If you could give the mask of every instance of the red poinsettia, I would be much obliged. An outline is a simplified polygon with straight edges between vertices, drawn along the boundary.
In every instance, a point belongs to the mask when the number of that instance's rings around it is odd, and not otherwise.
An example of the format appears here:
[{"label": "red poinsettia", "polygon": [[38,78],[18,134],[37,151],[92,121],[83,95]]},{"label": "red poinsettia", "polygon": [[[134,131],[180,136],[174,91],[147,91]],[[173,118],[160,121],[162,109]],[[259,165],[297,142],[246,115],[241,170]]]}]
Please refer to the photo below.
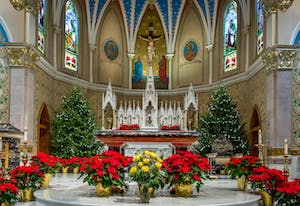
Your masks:
[{"label": "red poinsettia", "polygon": [[15,203],[18,199],[18,187],[15,185],[11,183],[1,183],[0,186],[0,203],[8,203],[9,205]]},{"label": "red poinsettia", "polygon": [[233,179],[237,177],[240,177],[244,175],[247,178],[251,173],[254,168],[259,168],[261,165],[261,160],[258,158],[259,157],[246,155],[240,158],[234,157],[230,158],[229,162],[226,163],[225,170]]},{"label": "red poinsettia", "polygon": [[295,180],[291,182],[288,182],[281,187],[278,187],[277,190],[277,205],[283,206],[284,205],[300,205],[300,180]]},{"label": "red poinsettia", "polygon": [[56,170],[57,167],[58,169],[61,165],[60,164],[60,158],[58,157],[46,154],[46,153],[41,152],[31,158],[32,162],[31,164],[34,166],[39,166],[39,169],[44,173],[50,173],[54,174]]},{"label": "red poinsettia", "polygon": [[121,126],[120,124],[119,130],[139,130],[140,128],[138,124],[132,124],[130,125],[126,124],[122,124]]},{"label": "red poinsettia", "polygon": [[177,184],[181,184],[185,185],[190,184],[197,183],[196,187],[198,192],[202,183],[202,179],[206,178],[205,172],[211,169],[211,167],[208,162],[207,158],[201,156],[193,153],[189,151],[178,151],[177,153],[172,155],[164,160],[163,161],[163,165],[162,169],[163,169],[166,175],[166,182],[170,184],[170,186]]},{"label": "red poinsettia", "polygon": [[277,190],[277,188],[282,187],[287,183],[287,178],[283,175],[283,171],[275,169],[271,169],[264,166],[261,166],[263,167],[253,169],[252,174],[253,175],[249,176],[249,181],[252,183],[251,186],[253,190],[259,189],[268,193],[273,197],[275,197]]},{"label": "red poinsettia", "polygon": [[85,159],[82,163],[80,167],[80,173],[81,173],[80,177],[84,177],[83,181],[89,183],[87,184],[92,185],[96,186],[100,182],[104,188],[112,186],[121,186],[125,185],[124,181],[124,177],[123,164],[122,164],[116,159],[112,157],[102,157],[99,155],[95,156],[93,156]]},{"label": "red poinsettia", "polygon": [[16,168],[10,171],[11,178],[15,180],[16,180],[16,184],[18,187],[18,188],[22,190],[26,188],[38,189],[42,187],[41,186],[44,176],[44,173],[40,171],[40,170],[39,166],[17,166]]}]

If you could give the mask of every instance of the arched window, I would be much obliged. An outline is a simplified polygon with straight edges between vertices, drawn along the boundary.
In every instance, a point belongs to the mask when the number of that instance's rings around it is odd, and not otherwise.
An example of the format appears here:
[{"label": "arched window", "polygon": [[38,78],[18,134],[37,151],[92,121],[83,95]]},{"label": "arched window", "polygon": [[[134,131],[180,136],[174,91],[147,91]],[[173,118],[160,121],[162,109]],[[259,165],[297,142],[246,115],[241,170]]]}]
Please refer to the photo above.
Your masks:
[{"label": "arched window", "polygon": [[237,5],[236,1],[232,0],[230,0],[227,5],[226,8],[224,15],[223,25],[224,45],[224,71],[227,72],[233,70],[237,68],[237,37],[238,33],[237,16]]},{"label": "arched window", "polygon": [[79,32],[79,21],[78,12],[74,2],[72,0],[68,0],[65,5],[65,67],[73,71],[77,71],[78,69],[78,58]]},{"label": "arched window", "polygon": [[256,17],[257,31],[256,35],[257,39],[257,55],[258,55],[263,51],[264,41],[264,19],[262,7],[261,0],[257,0],[256,3]]},{"label": "arched window", "polygon": [[46,30],[46,16],[47,0],[40,0],[40,5],[38,15],[38,24],[37,41],[37,48],[43,53],[45,53],[45,48]]}]

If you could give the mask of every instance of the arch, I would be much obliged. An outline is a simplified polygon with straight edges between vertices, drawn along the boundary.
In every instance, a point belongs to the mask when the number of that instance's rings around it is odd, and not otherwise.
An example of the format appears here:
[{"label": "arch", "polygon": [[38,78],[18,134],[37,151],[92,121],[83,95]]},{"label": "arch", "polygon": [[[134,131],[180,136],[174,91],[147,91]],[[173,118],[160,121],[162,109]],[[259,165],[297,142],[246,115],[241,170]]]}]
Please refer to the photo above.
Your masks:
[{"label": "arch", "polygon": [[45,103],[43,103],[40,109],[38,114],[37,133],[37,151],[39,152],[43,152],[49,154],[50,152],[50,120],[49,116],[48,109]]},{"label": "arch", "polygon": [[250,122],[250,130],[249,147],[252,155],[258,156],[258,148],[254,145],[257,144],[258,144],[258,130],[261,129],[262,124],[261,123],[261,117],[258,106],[256,105],[255,105],[252,112]]},{"label": "arch", "polygon": [[8,42],[13,42],[13,38],[11,33],[4,19],[0,16],[0,35],[3,34],[4,34],[4,39]]}]

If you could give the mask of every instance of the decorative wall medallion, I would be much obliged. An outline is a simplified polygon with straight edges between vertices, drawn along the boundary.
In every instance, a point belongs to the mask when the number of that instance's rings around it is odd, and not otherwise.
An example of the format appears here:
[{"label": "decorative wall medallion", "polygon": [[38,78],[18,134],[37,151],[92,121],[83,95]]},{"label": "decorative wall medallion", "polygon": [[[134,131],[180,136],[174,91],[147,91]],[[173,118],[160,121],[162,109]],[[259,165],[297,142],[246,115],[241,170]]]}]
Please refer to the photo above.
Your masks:
[{"label": "decorative wall medallion", "polygon": [[118,46],[113,40],[110,40],[106,41],[106,42],[104,46],[104,50],[105,54],[110,61],[111,59],[111,61],[116,59],[118,55]]},{"label": "decorative wall medallion", "polygon": [[184,58],[188,61],[190,61],[194,60],[197,55],[198,51],[198,47],[195,41],[192,40],[188,41],[185,45],[183,50],[183,54]]}]

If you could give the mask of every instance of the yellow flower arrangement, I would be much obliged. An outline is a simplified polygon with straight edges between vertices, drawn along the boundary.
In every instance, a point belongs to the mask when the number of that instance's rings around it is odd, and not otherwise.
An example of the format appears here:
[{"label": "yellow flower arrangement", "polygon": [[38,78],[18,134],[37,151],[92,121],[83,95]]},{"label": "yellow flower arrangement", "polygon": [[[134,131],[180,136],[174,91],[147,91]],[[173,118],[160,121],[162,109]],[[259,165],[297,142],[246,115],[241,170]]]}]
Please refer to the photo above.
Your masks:
[{"label": "yellow flower arrangement", "polygon": [[153,152],[145,150],[143,153],[135,155],[132,162],[131,161],[129,172],[129,176],[130,180],[135,181],[140,184],[146,184],[150,187],[157,189],[161,186],[162,188],[164,185],[164,179],[162,173],[160,169],[162,166],[162,159],[160,158]]}]

